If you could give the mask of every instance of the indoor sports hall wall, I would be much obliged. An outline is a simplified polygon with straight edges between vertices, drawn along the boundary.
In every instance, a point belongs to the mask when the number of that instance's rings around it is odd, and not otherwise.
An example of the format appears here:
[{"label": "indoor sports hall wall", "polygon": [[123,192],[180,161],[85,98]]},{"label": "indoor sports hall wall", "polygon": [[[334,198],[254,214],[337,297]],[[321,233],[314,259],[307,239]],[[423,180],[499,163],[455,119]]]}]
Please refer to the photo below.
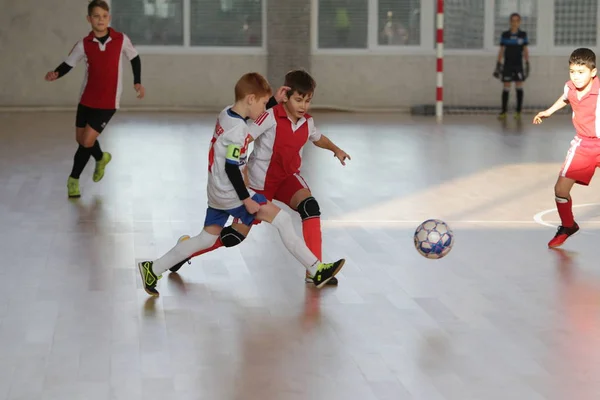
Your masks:
[{"label": "indoor sports hall wall", "polygon": [[[274,85],[279,85],[286,70],[295,67],[307,67],[319,82],[315,106],[361,109],[406,109],[417,104],[433,104],[435,99],[435,0],[239,0],[111,0],[114,27],[127,33],[142,54],[142,73],[148,96],[141,103],[127,87],[132,78],[129,65],[125,64],[124,107],[186,108],[217,109],[231,101],[232,85],[239,76],[248,71],[259,71],[267,75]],[[526,82],[525,103],[530,106],[547,105],[558,97],[568,76],[567,59],[573,48],[584,46],[595,49],[598,41],[598,5],[596,0],[445,0],[445,24],[444,99],[446,105],[486,107],[499,105],[501,84],[492,77],[498,48],[496,44],[501,31],[508,28],[508,15],[515,10],[523,15],[522,29],[527,31],[531,40],[531,78]],[[43,75],[63,60],[75,42],[88,32],[89,26],[85,20],[87,0],[65,0],[58,2],[20,0],[5,2],[0,18],[0,49],[3,61],[0,65],[0,107],[74,107],[83,77],[83,64],[59,81],[47,84]]]}]

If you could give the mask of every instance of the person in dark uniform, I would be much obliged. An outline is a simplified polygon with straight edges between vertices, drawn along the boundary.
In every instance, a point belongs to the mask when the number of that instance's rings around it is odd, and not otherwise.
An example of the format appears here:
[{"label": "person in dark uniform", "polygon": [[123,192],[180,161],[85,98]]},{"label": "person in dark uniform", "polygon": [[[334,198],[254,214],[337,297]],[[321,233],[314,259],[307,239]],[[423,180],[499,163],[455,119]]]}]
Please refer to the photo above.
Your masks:
[{"label": "person in dark uniform", "polygon": [[513,13],[510,17],[511,29],[503,32],[500,39],[500,47],[495,71],[493,75],[497,78],[502,80],[503,84],[502,101],[502,110],[498,117],[505,120],[506,116],[511,82],[515,82],[517,102],[515,118],[520,118],[524,96],[523,89],[523,83],[529,74],[529,68],[528,38],[525,31],[520,30],[521,16],[517,13]]}]

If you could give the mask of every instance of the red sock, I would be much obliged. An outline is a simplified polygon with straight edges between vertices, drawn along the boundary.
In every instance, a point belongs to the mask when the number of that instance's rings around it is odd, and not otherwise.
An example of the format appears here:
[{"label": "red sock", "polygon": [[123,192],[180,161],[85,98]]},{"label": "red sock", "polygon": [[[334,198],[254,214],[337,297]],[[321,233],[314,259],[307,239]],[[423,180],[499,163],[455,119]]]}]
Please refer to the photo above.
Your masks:
[{"label": "red sock", "polygon": [[320,218],[316,217],[308,219],[302,221],[302,228],[304,240],[307,246],[316,257],[320,260],[322,260],[322,244],[321,227]]},{"label": "red sock", "polygon": [[571,199],[567,199],[558,197],[554,200],[556,201],[557,208],[561,221],[561,225],[564,227],[573,227],[575,223],[574,218],[572,211],[572,203]]},{"label": "red sock", "polygon": [[219,237],[211,247],[197,252],[193,254],[190,258],[193,258],[200,255],[207,253],[216,249],[222,246],[222,243],[220,237]]}]

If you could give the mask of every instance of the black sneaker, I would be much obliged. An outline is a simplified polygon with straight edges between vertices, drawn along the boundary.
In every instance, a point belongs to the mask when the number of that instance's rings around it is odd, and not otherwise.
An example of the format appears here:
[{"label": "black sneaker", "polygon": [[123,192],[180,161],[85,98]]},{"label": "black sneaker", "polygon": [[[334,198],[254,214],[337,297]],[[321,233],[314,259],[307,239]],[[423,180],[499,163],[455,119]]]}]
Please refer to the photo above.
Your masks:
[{"label": "black sneaker", "polygon": [[[338,285],[338,281],[337,277],[333,277],[325,284],[328,286],[336,286]],[[306,276],[305,279],[305,283],[314,283],[313,280],[313,278],[309,276]]]},{"label": "black sneaker", "polygon": [[345,259],[341,259],[333,263],[320,263],[318,267],[316,272],[313,277],[313,282],[317,288],[320,288],[327,284],[341,269],[345,263]]},{"label": "black sneaker", "polygon": [[144,288],[147,293],[154,296],[158,296],[160,294],[156,289],[156,285],[158,281],[162,276],[157,276],[152,270],[153,261],[143,261],[138,263],[138,267]]},{"label": "black sneaker", "polygon": [[[173,272],[177,272],[186,262],[189,264],[191,264],[191,258],[189,258],[187,259],[182,261],[177,264],[169,269],[169,271]],[[190,238],[190,236],[188,235],[183,235],[178,239],[177,243],[179,243]]]}]

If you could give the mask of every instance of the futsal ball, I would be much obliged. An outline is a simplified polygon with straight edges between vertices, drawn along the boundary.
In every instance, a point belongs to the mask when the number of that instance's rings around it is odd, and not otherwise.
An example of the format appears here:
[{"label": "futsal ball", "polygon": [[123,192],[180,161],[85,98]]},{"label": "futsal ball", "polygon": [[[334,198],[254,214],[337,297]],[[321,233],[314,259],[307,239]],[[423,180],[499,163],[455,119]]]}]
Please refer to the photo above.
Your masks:
[{"label": "futsal ball", "polygon": [[428,219],[418,226],[414,234],[414,245],[418,252],[424,257],[432,259],[439,259],[447,255],[450,251],[454,243],[454,239],[453,232],[445,222],[437,219]]}]

